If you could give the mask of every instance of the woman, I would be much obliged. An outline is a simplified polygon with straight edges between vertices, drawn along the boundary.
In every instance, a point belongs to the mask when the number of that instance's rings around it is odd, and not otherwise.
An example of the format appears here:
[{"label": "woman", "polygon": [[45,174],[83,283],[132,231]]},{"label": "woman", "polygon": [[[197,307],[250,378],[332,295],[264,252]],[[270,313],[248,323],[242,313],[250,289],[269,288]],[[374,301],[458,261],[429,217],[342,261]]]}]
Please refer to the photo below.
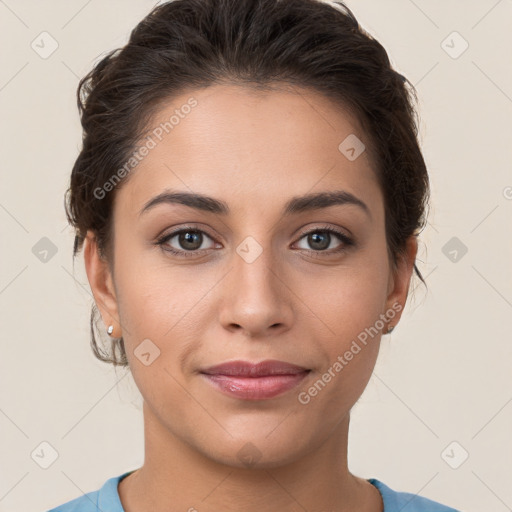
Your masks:
[{"label": "woman", "polygon": [[79,84],[78,99],[84,133],[83,148],[73,168],[66,210],[76,233],[74,255],[83,247],[87,274],[99,313],[112,342],[112,356],[98,349],[91,316],[93,345],[97,358],[128,367],[144,399],[145,459],[143,467],[112,478],[100,489],[53,509],[60,512],[99,510],[112,512],[196,510],[383,512],[455,510],[423,497],[396,491],[375,478],[365,479],[351,474],[346,464],[350,411],[366,387],[378,356],[380,339],[398,324],[405,304],[413,271],[424,281],[415,264],[418,234],[425,224],[429,190],[428,173],[418,144],[411,84],[391,68],[385,49],[361,29],[348,7],[313,0],[178,0],[158,6],[134,29],[126,46],[107,55]]}]

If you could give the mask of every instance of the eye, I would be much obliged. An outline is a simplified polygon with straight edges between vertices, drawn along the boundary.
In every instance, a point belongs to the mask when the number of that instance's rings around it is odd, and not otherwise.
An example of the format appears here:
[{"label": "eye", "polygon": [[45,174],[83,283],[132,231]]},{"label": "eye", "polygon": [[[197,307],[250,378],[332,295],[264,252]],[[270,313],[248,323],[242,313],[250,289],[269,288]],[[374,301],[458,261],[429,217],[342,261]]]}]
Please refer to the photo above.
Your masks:
[{"label": "eye", "polygon": [[[214,241],[205,232],[197,228],[191,227],[185,227],[165,235],[157,240],[157,244],[164,250],[180,257],[197,256],[197,252],[205,251],[209,248],[200,249],[204,242],[205,238]],[[175,238],[174,247],[170,242]]]},{"label": "eye", "polygon": [[[316,228],[305,233],[303,233],[300,240],[305,239],[306,241],[312,249],[312,250],[302,247],[298,248],[304,249],[310,252],[317,253],[325,252],[326,256],[343,252],[349,247],[354,245],[354,241],[344,233],[332,227],[327,226],[322,228]],[[336,247],[328,252],[327,250],[333,241],[333,236],[342,242]]]},{"label": "eye", "polygon": [[[156,242],[163,250],[179,257],[183,257],[198,256],[198,253],[205,252],[209,249],[215,248],[215,243],[211,237],[204,231],[195,227],[186,226],[160,237]],[[330,226],[326,226],[321,228],[316,228],[302,234],[300,240],[305,239],[312,249],[301,247],[299,249],[305,250],[316,255],[327,256],[341,253],[356,244],[351,238],[341,231]],[[327,250],[333,241],[333,236],[341,242],[333,249]],[[201,248],[206,238],[213,243],[213,247]],[[173,239],[176,239],[172,244]]]}]

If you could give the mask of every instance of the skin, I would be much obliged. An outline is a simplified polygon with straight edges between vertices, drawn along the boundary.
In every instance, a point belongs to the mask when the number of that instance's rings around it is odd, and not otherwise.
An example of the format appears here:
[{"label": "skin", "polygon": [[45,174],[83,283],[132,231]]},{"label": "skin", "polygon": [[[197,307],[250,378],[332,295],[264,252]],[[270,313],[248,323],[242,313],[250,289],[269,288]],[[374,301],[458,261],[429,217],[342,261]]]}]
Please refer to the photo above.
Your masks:
[{"label": "skin", "polygon": [[[350,133],[366,140],[356,119],[321,95],[306,88],[260,92],[226,83],[186,93],[166,103],[152,120],[155,127],[193,96],[199,103],[134,169],[127,182],[116,191],[114,211],[114,268],[100,258],[92,231],[86,239],[84,254],[88,279],[105,325],[114,325],[113,336],[123,336],[132,375],[144,399],[145,459],[143,466],[120,482],[118,490],[126,512],[187,510],[210,511],[383,511],[380,493],[366,480],[351,474],[346,464],[350,410],[367,386],[378,355],[381,331],[307,404],[298,403],[298,393],[309,389],[361,333],[395,305],[405,306],[417,248],[416,236],[408,239],[406,256],[393,268],[387,254],[383,197],[367,150],[351,162],[337,148]],[[221,394],[198,374],[199,369],[237,358],[252,361],[277,358],[312,370],[298,387],[270,400],[248,401]],[[346,204],[285,216],[282,207],[293,196],[332,190],[349,191],[367,204],[371,217],[356,205]],[[138,216],[145,203],[166,189],[200,193],[225,201],[232,212],[224,216],[176,204],[161,204]],[[199,248],[200,255],[179,258],[155,244],[158,236],[191,224],[205,233],[192,249]],[[326,251],[302,233],[313,229],[321,235],[325,226],[338,228],[356,241],[339,254],[332,251],[344,244],[333,233]],[[147,338],[159,348],[161,354],[146,367],[133,352]],[[249,264],[235,250],[248,235],[255,239],[263,251]],[[237,454],[248,441],[254,446],[257,461],[249,467]],[[177,235],[166,245],[189,253]],[[401,311],[382,330],[399,322]]]}]

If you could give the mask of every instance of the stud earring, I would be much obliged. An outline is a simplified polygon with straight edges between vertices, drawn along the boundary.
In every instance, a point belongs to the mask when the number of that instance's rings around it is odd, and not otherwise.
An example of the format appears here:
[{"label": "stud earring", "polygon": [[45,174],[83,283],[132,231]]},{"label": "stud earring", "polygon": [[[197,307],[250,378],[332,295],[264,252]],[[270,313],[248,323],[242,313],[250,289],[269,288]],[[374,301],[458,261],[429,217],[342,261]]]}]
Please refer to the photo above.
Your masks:
[{"label": "stud earring", "polygon": [[395,326],[390,326],[388,329],[386,334],[389,334],[394,330]]},{"label": "stud earring", "polygon": [[108,330],[107,328],[107,332],[110,336],[112,334],[113,330],[113,325],[109,325]]}]

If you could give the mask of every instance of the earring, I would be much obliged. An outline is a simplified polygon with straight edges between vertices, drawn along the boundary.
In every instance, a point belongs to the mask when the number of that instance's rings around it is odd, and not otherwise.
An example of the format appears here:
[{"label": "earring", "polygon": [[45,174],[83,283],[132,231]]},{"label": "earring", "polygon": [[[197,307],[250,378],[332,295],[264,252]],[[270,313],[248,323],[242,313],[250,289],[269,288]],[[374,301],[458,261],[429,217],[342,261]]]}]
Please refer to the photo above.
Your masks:
[{"label": "earring", "polygon": [[113,330],[113,325],[109,325],[108,330],[107,328],[107,332],[110,336],[112,334]]},{"label": "earring", "polygon": [[388,329],[386,334],[389,334],[394,330],[395,326],[390,326]]}]

